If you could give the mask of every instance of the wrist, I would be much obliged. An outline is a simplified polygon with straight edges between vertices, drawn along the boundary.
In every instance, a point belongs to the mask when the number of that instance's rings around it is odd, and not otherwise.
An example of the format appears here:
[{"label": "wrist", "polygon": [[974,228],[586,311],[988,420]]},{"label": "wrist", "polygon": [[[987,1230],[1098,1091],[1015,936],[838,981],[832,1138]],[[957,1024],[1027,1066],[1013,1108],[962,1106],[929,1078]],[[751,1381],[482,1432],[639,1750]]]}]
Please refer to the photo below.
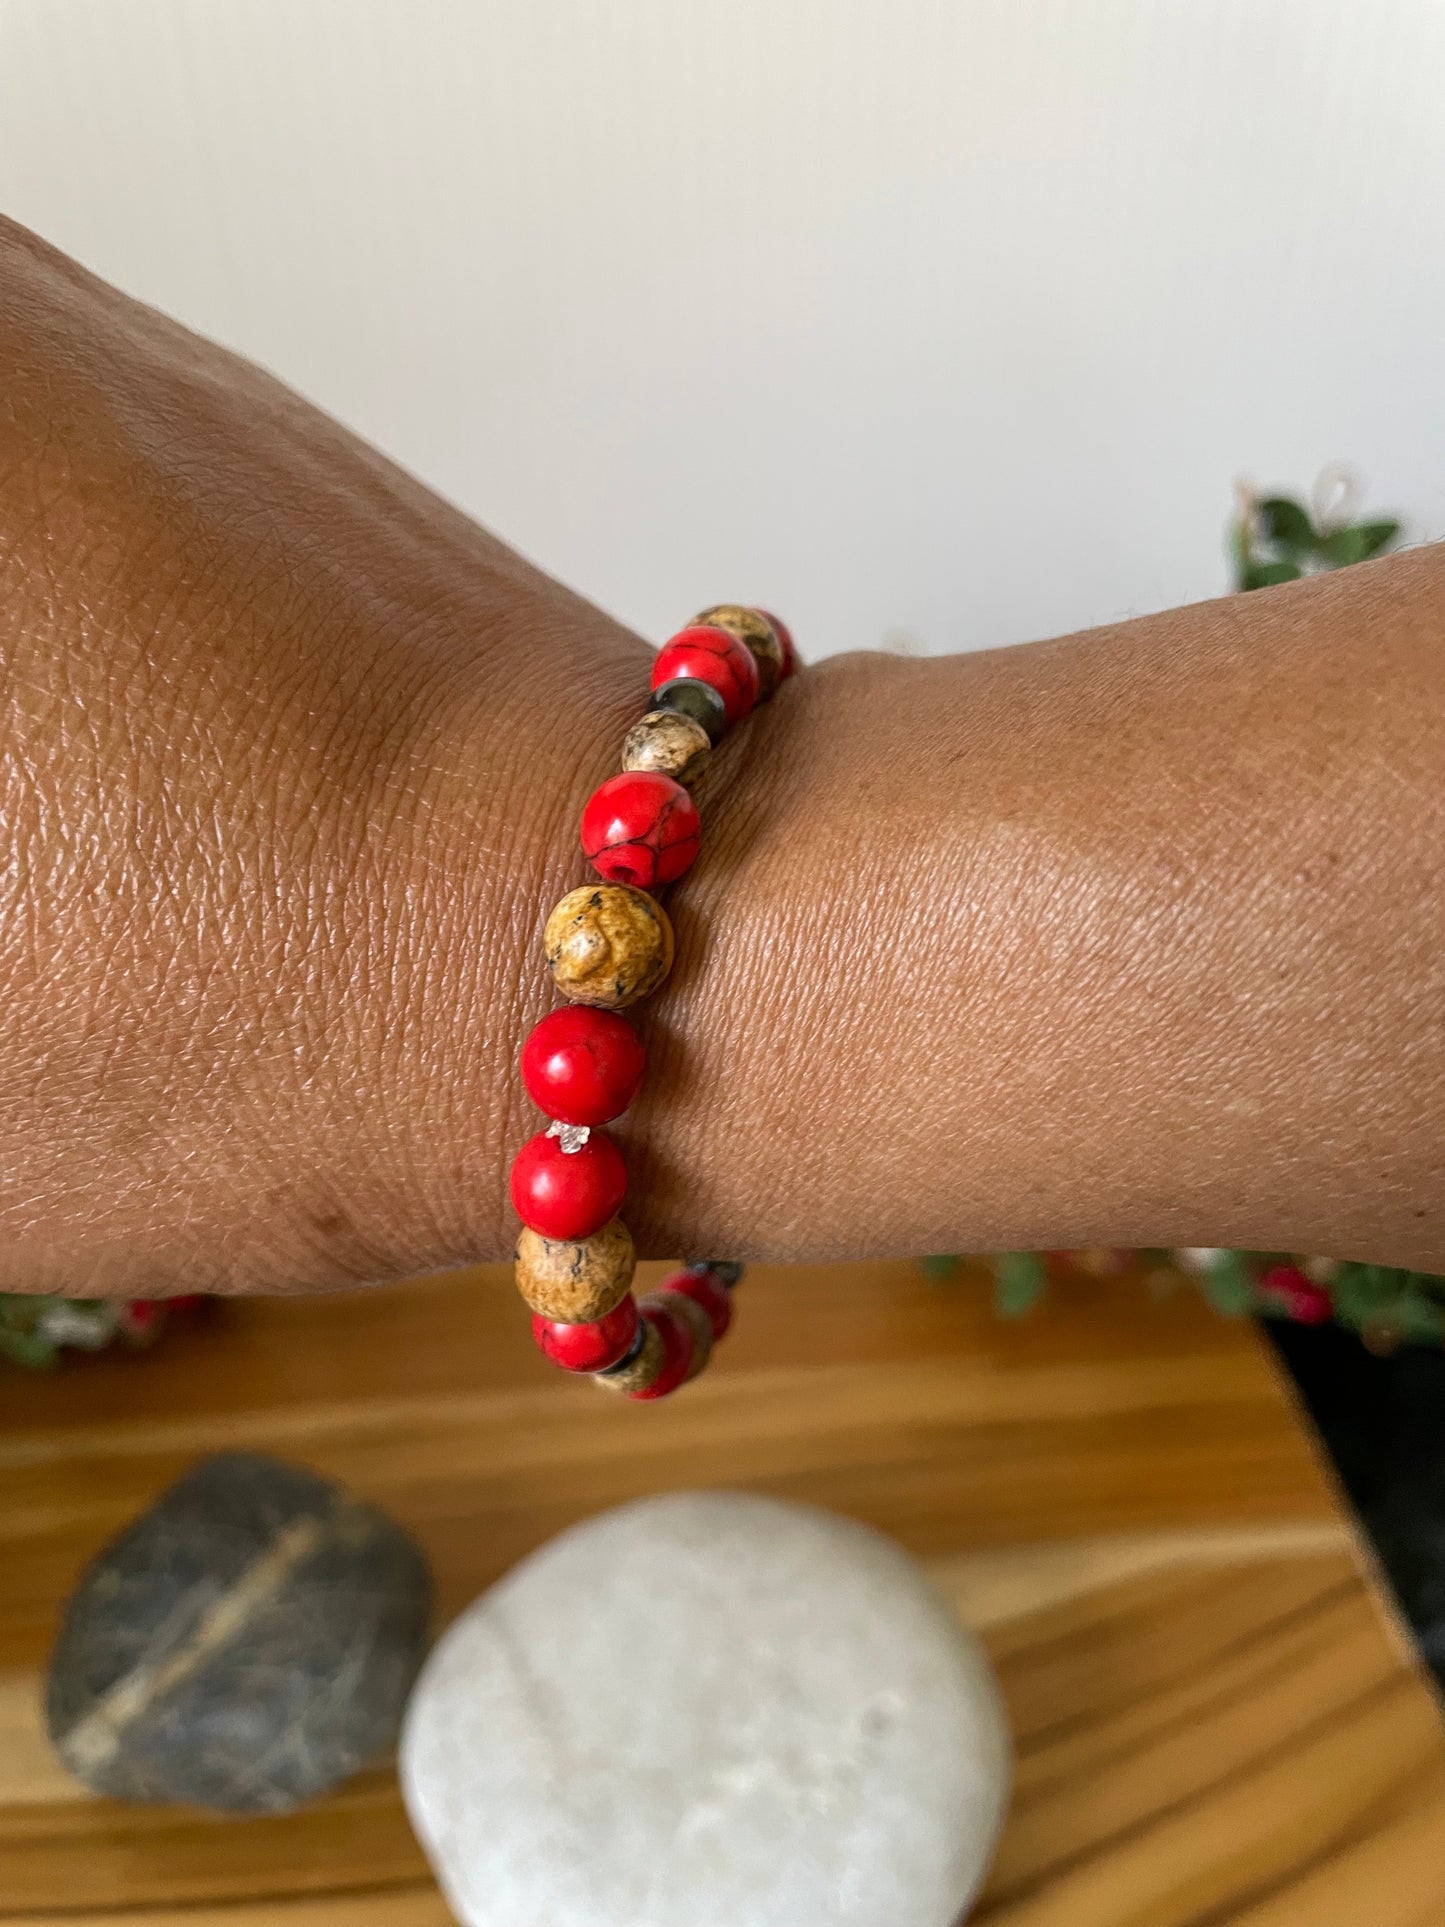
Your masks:
[{"label": "wrist", "polygon": [[[517,1228],[506,1186],[509,1158],[538,1125],[515,1074],[522,1039],[556,1000],[542,957],[541,928],[555,902],[590,876],[577,840],[585,798],[611,770],[614,744],[635,716],[646,688],[649,652],[639,640],[554,585],[541,583],[539,594],[522,598],[489,640],[470,653],[417,730],[409,751],[403,831],[368,881],[380,993],[369,1016],[366,1054],[386,1092],[387,1140],[379,1153],[389,1173],[389,1275],[510,1256]],[[372,1150],[357,1161],[357,1187],[378,1196]]]}]

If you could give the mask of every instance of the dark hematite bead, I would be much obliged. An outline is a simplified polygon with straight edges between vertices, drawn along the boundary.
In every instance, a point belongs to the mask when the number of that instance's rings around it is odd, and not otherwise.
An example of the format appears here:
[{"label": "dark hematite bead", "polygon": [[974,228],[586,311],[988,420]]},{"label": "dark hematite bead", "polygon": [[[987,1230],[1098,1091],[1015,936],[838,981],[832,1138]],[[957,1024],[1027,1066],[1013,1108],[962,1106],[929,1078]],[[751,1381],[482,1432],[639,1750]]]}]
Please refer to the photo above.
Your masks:
[{"label": "dark hematite bead", "polygon": [[49,1738],[68,1769],[95,1791],[124,1799],[185,1802],[240,1812],[283,1812],[337,1784],[393,1738],[426,1643],[432,1585],[425,1560],[411,1539],[384,1515],[312,1473],[258,1455],[226,1454],[206,1460],[172,1487],[92,1561],[67,1607],[45,1685]]},{"label": "dark hematite bead", "polygon": [[727,728],[727,709],[722,695],[709,684],[692,677],[678,677],[663,683],[650,693],[650,707],[654,709],[670,709],[687,716],[701,724],[714,744],[720,740]]},{"label": "dark hematite bead", "polygon": [[701,1261],[687,1268],[691,1270],[709,1271],[715,1274],[726,1287],[732,1288],[742,1279],[745,1265],[737,1262],[712,1259]]}]

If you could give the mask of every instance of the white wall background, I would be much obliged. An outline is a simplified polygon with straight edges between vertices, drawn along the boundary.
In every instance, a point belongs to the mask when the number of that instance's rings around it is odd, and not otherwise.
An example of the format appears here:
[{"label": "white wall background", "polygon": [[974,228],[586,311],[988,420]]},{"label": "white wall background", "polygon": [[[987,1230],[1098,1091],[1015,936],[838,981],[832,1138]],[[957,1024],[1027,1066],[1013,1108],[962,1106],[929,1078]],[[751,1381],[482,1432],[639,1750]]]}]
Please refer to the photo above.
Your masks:
[{"label": "white wall background", "polygon": [[903,638],[932,650],[1019,639],[1216,592],[1225,582],[1219,540],[1235,475],[1302,486],[1335,457],[1360,470],[1373,507],[1404,509],[1418,538],[1445,532],[1445,7],[1436,0],[0,0],[0,204],[124,286],[266,363],[562,576],[658,639],[701,602],[733,595],[786,610],[810,653]]}]

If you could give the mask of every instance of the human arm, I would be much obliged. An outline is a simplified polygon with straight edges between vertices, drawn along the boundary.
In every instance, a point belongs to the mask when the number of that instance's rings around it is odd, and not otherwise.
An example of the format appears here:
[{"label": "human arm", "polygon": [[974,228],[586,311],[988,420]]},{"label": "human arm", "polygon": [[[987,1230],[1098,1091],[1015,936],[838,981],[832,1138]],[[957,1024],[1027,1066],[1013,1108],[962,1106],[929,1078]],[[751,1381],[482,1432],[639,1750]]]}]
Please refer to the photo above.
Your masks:
[{"label": "human arm", "polygon": [[[0,234],[0,770],[0,1287],[74,1292],[314,1288],[500,1255],[511,1246],[506,1160],[533,1124],[513,1071],[520,1038],[551,1001],[536,937],[551,903],[584,875],[574,825],[646,687],[647,649],[270,380],[107,289],[18,229]],[[727,743],[704,793],[705,853],[671,900],[680,954],[668,988],[637,1014],[651,1054],[644,1096],[618,1127],[633,1172],[628,1217],[643,1251],[791,1257],[1115,1243],[1219,1243],[1323,1250],[1445,1269],[1434,1139],[1445,1075],[1439,889],[1445,834],[1440,555],[1425,551],[1301,586],[1191,608],[1056,642],[956,658],[838,657],[799,676]]]}]

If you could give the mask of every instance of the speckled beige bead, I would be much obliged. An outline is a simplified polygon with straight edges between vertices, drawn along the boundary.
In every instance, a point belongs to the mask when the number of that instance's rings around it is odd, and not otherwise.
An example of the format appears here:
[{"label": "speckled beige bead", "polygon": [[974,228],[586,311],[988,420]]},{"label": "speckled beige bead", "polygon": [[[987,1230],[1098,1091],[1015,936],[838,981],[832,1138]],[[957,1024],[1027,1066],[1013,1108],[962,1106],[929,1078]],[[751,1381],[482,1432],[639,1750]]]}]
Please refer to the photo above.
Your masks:
[{"label": "speckled beige bead", "polygon": [[663,1341],[658,1328],[651,1321],[643,1320],[641,1327],[643,1338],[638,1354],[625,1364],[608,1372],[593,1375],[593,1383],[611,1391],[624,1395],[649,1389],[656,1381],[665,1361]]},{"label": "speckled beige bead", "polygon": [[636,1263],[631,1233],[616,1217],[598,1231],[579,1241],[548,1240],[528,1227],[521,1230],[515,1253],[515,1278],[520,1295],[533,1311],[558,1322],[577,1323],[598,1320],[617,1306],[629,1291]]},{"label": "speckled beige bead", "polygon": [[674,710],[653,710],[644,715],[630,730],[623,745],[621,766],[624,771],[653,771],[665,774],[689,787],[702,776],[710,756],[711,744],[707,732],[700,723]]},{"label": "speckled beige bead", "polygon": [[661,907],[644,891],[621,883],[580,887],[568,893],[550,914],[543,932],[544,951],[558,990],[572,1001],[609,1009],[625,1008],[656,990],[665,979],[673,961],[674,945],[670,922]]},{"label": "speckled beige bead", "polygon": [[696,1377],[708,1363],[715,1341],[712,1321],[704,1307],[685,1293],[673,1292],[651,1294],[640,1302],[644,1305],[658,1304],[682,1319],[691,1330],[694,1342],[692,1360],[687,1375],[688,1381]]},{"label": "speckled beige bead", "polygon": [[759,701],[766,700],[782,680],[785,664],[783,646],[771,624],[759,610],[741,605],[715,605],[692,618],[693,623],[719,627],[736,636],[747,645],[757,664],[760,682]]}]

